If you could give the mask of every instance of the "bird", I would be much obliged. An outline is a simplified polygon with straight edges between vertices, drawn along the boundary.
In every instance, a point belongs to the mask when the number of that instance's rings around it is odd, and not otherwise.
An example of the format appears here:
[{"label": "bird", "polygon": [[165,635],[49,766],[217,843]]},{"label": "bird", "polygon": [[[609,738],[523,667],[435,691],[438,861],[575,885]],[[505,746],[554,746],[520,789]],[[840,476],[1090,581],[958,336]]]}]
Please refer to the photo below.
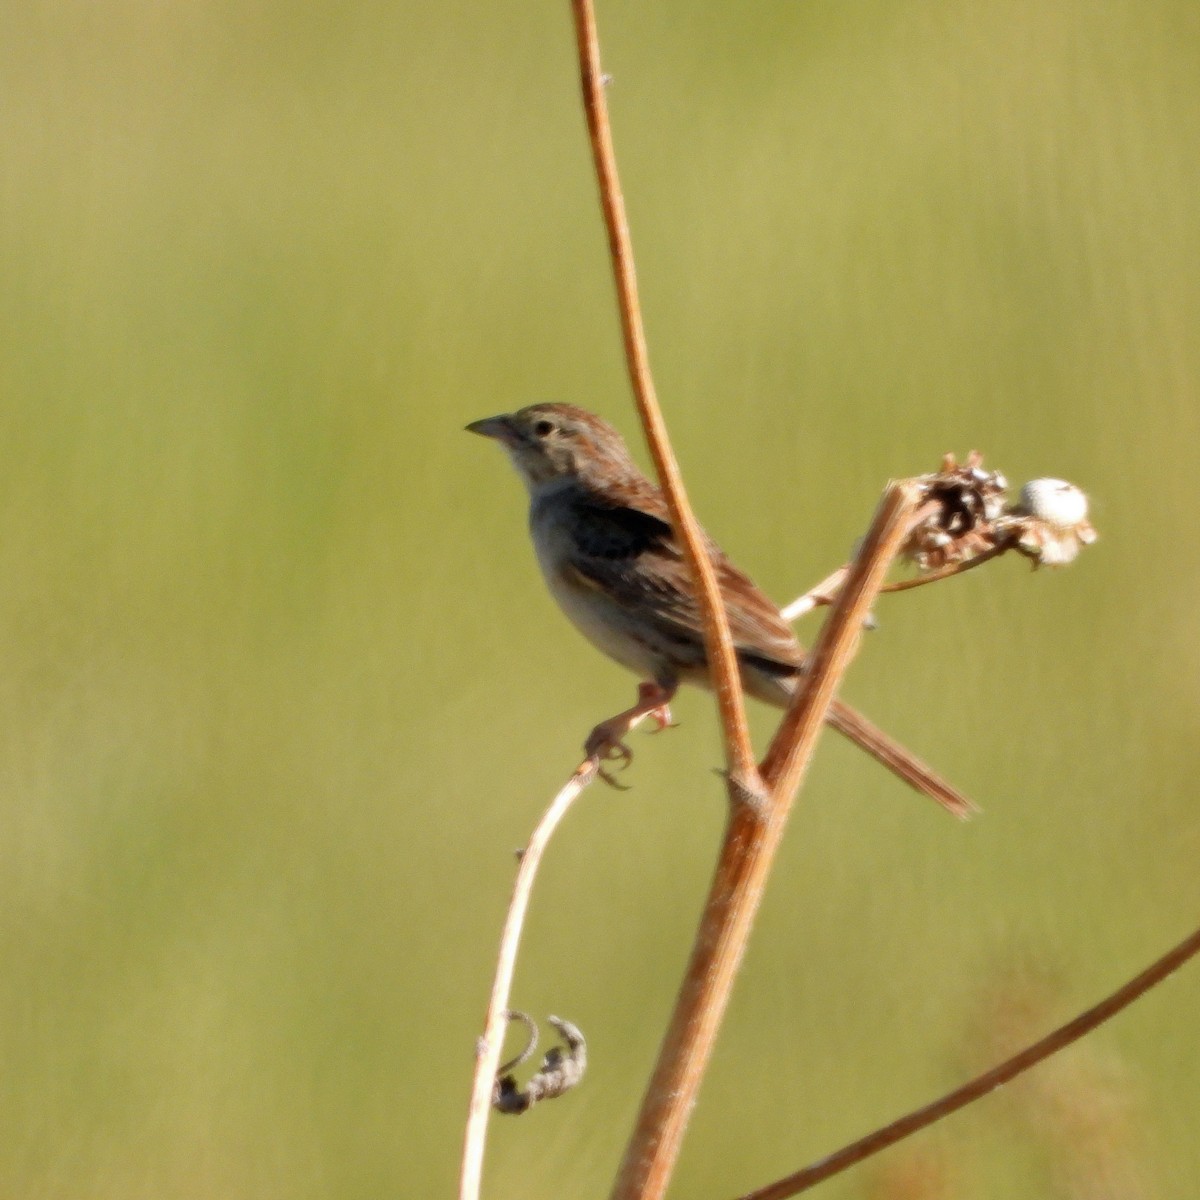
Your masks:
[{"label": "bird", "polygon": [[[637,704],[596,726],[585,744],[585,753],[603,760],[628,762],[633,755],[621,739],[637,720],[650,715],[662,729],[670,723],[669,703],[682,683],[711,688],[698,595],[663,494],[635,463],[618,431],[597,415],[569,403],[534,403],[518,410],[472,422],[465,430],[495,440],[503,447],[529,493],[529,527],[536,557],[549,591],[567,618],[599,651],[640,677]],[[775,604],[705,535],[731,632],[743,688],[750,696],[778,708],[786,708],[805,671],[805,651]],[[961,819],[974,811],[972,803],[919,759],[845,703],[835,699],[827,722],[909,783]]]}]

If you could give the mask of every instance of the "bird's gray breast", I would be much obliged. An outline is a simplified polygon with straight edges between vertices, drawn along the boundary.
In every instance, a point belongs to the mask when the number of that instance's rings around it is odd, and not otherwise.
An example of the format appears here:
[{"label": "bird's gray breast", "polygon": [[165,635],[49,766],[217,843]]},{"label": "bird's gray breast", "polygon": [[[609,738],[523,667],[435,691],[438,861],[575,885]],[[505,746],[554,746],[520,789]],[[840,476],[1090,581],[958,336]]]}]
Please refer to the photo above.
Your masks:
[{"label": "bird's gray breast", "polygon": [[610,569],[618,570],[627,550],[636,560],[636,549],[620,540],[620,532],[608,530],[589,518],[589,506],[573,484],[556,483],[540,490],[532,496],[529,517],[530,530],[538,562],[549,589],[564,614],[589,641],[609,657],[645,677],[659,672],[659,655],[644,637],[644,620],[616,595],[616,589],[606,588],[588,565],[597,560],[606,560]]}]

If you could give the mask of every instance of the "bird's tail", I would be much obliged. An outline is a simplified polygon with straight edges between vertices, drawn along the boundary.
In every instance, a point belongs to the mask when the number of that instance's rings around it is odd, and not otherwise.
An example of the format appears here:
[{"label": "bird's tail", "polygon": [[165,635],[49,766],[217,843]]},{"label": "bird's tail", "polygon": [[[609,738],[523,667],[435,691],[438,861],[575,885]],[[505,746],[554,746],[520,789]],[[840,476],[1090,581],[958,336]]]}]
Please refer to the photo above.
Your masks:
[{"label": "bird's tail", "polygon": [[830,725],[900,777],[917,791],[930,797],[959,819],[965,819],[979,810],[970,800],[937,774],[928,765],[886,734],[857,711],[839,700],[834,700],[827,719]]}]

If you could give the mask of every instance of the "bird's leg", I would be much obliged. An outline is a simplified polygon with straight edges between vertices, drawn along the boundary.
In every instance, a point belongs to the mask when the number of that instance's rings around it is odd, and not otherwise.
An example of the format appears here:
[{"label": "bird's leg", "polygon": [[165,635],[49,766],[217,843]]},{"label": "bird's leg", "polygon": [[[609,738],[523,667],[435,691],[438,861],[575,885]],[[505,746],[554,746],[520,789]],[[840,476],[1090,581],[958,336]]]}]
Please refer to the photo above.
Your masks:
[{"label": "bird's leg", "polygon": [[[592,730],[585,743],[585,754],[598,762],[619,762],[622,769],[632,760],[632,752],[622,739],[634,726],[648,716],[655,721],[660,731],[672,725],[669,703],[678,689],[675,683],[664,684],[654,681],[646,681],[639,684],[638,701],[634,706],[600,723]],[[610,785],[619,786],[608,771],[601,768],[599,774]]]}]

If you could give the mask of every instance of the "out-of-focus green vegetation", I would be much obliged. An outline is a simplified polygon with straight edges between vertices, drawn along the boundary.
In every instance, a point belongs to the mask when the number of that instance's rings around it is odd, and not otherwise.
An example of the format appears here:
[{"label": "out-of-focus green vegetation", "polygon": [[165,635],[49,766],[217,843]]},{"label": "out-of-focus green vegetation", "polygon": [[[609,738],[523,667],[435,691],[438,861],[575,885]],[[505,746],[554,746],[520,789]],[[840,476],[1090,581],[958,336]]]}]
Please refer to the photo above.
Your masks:
[{"label": "out-of-focus green vegetation", "polygon": [[[525,542],[521,488],[495,449],[460,433],[465,421],[539,398],[573,399],[633,429],[576,86],[567,5],[26,3],[0,14],[0,328],[0,1049],[0,1192],[25,1197],[366,1199],[448,1195],[455,1176],[470,1059],[517,847],[596,720],[629,702],[633,682],[587,648],[550,607]],[[952,1084],[996,1053],[979,1018],[1023,1003],[1014,963],[1054,982],[1028,1033],[1080,1009],[1184,933],[1198,912],[1200,647],[1194,451],[1200,431],[1200,10],[1193,0],[811,0],[737,4],[601,3],[610,95],[659,387],[701,517],[766,588],[786,600],[844,557],[884,481],[976,446],[1013,479],[1061,474],[1089,488],[1103,541],[1070,571],[1032,575],[1013,561],[883,604],[849,694],[972,792],[987,815],[960,828],[838,741],[823,745],[766,904],[677,1182],[679,1196],[728,1196],[801,1164]],[[490,1198],[604,1195],[675,988],[723,816],[711,700],[688,695],[669,736],[638,739],[631,793],[593,792],[565,826],[539,887],[514,1002],[575,1019],[590,1036],[592,1075],[571,1098],[493,1129]],[[1105,1086],[1080,1085],[1067,1107],[1108,1106],[1111,1152],[1136,1166],[1147,1198],[1191,1195],[1198,1171],[1200,969],[1191,967],[1077,1052],[1105,1065]],[[1060,1163],[1078,1144],[1021,1092],[989,1100],[924,1138],[960,1198],[1075,1196]],[[830,1197],[899,1196],[871,1167],[825,1189]]]}]

